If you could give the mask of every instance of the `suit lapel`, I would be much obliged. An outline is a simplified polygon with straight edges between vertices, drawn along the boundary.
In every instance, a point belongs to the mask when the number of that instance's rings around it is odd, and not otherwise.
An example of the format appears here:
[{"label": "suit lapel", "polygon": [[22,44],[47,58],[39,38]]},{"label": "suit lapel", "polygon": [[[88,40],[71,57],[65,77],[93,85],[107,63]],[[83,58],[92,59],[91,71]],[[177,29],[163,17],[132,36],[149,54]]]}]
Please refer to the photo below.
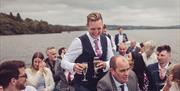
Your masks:
[{"label": "suit lapel", "polygon": [[[130,81],[129,81],[127,83],[127,85],[128,91],[131,91],[130,86]],[[129,75],[128,80],[131,78],[130,77]]]},{"label": "suit lapel", "polygon": [[112,84],[112,88],[113,90],[111,91],[118,91],[115,83],[113,78],[112,77],[111,73],[109,72],[110,79]]}]

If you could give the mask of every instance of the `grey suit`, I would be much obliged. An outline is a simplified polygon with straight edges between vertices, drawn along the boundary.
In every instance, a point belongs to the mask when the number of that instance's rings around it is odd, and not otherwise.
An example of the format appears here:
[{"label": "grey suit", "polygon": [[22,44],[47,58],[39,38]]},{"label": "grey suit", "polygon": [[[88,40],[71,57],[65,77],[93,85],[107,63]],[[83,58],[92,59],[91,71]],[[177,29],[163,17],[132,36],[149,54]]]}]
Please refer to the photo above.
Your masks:
[{"label": "grey suit", "polygon": [[[111,74],[110,73],[109,71],[98,83],[97,86],[97,91],[117,91],[117,89],[114,81]],[[140,88],[139,90],[137,79],[135,73],[132,71],[130,71],[127,84],[128,90],[129,91],[140,91]]]},{"label": "grey suit", "polygon": [[45,61],[47,67],[50,68],[53,74],[53,78],[55,82],[55,89],[52,91],[74,91],[74,88],[70,85],[69,85],[67,80],[66,79],[63,68],[61,66],[61,62],[60,61],[62,60],[59,59],[55,61],[54,66],[50,64],[49,60],[50,61],[49,59],[48,61],[48,57]]}]

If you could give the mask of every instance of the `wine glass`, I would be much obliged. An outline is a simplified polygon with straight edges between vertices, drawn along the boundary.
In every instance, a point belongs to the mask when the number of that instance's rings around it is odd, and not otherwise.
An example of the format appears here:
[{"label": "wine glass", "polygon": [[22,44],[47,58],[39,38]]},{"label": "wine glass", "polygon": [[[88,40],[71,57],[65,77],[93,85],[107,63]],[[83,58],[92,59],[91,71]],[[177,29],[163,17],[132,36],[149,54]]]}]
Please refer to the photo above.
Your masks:
[{"label": "wine glass", "polygon": [[84,77],[82,81],[87,81],[86,76],[88,68],[88,63],[86,62],[84,62],[82,63],[84,67],[83,72]]},{"label": "wine glass", "polygon": [[94,65],[94,73],[93,78],[97,78],[98,70],[98,66],[97,65],[99,62],[99,57],[94,57],[93,63]]}]

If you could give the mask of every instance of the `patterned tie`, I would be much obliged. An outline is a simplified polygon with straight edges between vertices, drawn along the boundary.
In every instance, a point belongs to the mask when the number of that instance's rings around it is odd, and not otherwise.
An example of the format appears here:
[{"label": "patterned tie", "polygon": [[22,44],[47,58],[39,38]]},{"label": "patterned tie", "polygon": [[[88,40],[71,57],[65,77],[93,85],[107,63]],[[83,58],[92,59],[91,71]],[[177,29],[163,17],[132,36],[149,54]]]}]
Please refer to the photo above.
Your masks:
[{"label": "patterned tie", "polygon": [[68,82],[70,85],[71,81],[71,73],[69,71],[68,76]]},{"label": "patterned tie", "polygon": [[102,54],[99,48],[98,41],[99,43],[99,39],[95,39],[94,41],[95,45],[95,48],[96,56],[101,57]]},{"label": "patterned tie", "polygon": [[148,91],[148,89],[149,81],[147,76],[145,72],[144,73],[144,82],[143,91]]},{"label": "patterned tie", "polygon": [[124,91],[124,85],[120,85],[121,91]]}]

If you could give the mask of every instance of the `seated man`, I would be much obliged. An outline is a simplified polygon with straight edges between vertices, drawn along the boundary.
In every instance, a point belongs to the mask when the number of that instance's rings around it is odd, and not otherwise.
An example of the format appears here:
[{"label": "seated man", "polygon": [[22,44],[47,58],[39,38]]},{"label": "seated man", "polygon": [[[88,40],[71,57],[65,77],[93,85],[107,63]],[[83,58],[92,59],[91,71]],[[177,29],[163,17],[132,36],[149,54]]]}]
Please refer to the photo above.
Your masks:
[{"label": "seated man", "polygon": [[125,43],[121,42],[123,43],[119,43],[119,44],[118,48],[119,46],[118,50],[119,54],[117,55],[120,55],[124,57],[129,61],[130,67],[132,70],[134,63],[132,58],[132,54],[131,53],[127,54],[126,53],[126,47]]},{"label": "seated man", "polygon": [[1,64],[0,65],[0,83],[2,86],[4,91],[19,91],[25,89],[26,86],[25,86],[27,75],[25,73],[25,63],[21,61],[14,60],[12,61],[7,61]]},{"label": "seated man", "polygon": [[97,86],[97,90],[100,91],[140,91],[138,85],[136,76],[134,72],[130,70],[130,66],[127,60],[122,56],[113,56],[110,61],[110,69],[108,73],[98,82]]},{"label": "seated man", "polygon": [[119,55],[124,56],[124,57],[128,56],[126,53],[126,49],[127,51],[125,43],[119,43],[118,48]]},{"label": "seated man", "polygon": [[140,52],[140,48],[136,45],[136,41],[135,40],[131,40],[130,46],[128,48],[126,52],[128,54],[131,52],[136,52],[136,53]]}]

